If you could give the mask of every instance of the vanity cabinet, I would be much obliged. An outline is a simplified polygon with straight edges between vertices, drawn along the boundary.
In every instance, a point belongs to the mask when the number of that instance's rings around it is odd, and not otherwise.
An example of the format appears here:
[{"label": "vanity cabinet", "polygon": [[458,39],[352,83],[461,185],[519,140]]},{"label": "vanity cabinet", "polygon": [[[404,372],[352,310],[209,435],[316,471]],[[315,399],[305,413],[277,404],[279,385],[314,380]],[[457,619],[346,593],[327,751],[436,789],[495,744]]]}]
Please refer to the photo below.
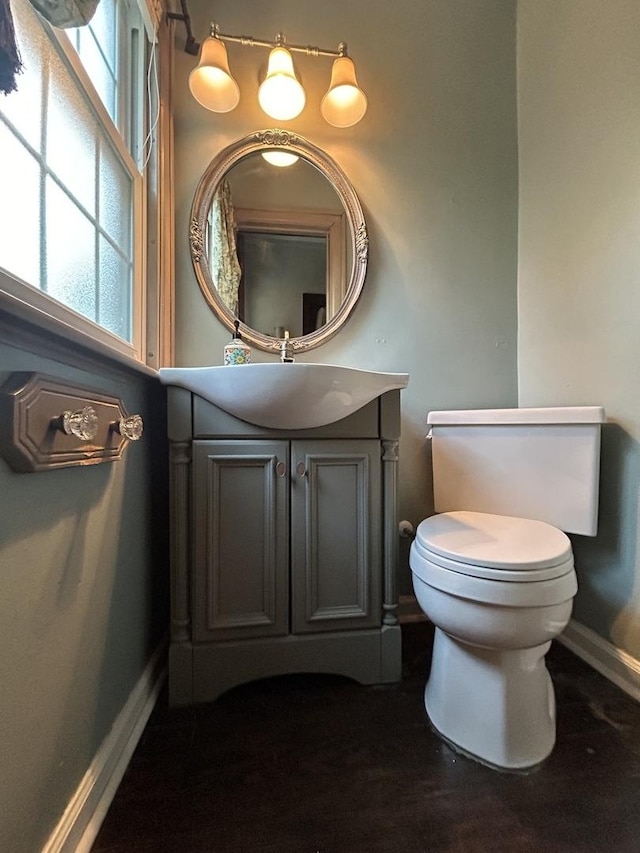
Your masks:
[{"label": "vanity cabinet", "polygon": [[323,427],[286,432],[258,427],[234,418],[193,393],[169,387],[169,416],[172,463],[172,634],[169,658],[169,692],[172,705],[211,700],[228,688],[256,678],[292,672],[321,672],[345,674],[363,683],[391,682],[400,679],[400,634],[396,612],[396,477],[399,422],[399,391],[390,391],[341,421]]}]

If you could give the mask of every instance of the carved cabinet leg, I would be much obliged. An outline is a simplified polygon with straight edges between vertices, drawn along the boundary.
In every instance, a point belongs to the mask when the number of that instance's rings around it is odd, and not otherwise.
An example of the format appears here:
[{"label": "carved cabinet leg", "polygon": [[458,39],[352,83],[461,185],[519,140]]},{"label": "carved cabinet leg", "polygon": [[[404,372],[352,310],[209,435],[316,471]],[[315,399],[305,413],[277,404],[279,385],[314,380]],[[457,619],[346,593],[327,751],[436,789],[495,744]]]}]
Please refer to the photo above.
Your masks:
[{"label": "carved cabinet leg", "polygon": [[383,610],[383,625],[393,626],[398,624],[397,568],[398,558],[397,507],[396,491],[397,485],[398,450],[399,444],[398,440],[386,440],[382,441],[383,452],[382,459],[383,464],[384,524],[384,587]]},{"label": "carved cabinet leg", "polygon": [[171,642],[169,654],[169,674],[170,704],[183,704],[191,702],[193,696],[190,603],[190,508],[191,476],[191,444],[187,442],[170,442],[171,542]]}]

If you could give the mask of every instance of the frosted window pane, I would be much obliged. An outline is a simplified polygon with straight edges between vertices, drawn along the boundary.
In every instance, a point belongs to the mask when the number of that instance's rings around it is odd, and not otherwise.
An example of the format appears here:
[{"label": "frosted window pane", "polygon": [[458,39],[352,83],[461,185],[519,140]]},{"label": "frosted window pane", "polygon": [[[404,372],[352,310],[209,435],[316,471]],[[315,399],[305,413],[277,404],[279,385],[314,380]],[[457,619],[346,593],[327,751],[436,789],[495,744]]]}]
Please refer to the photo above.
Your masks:
[{"label": "frosted window pane", "polygon": [[96,41],[97,41],[112,72],[115,77],[116,61],[116,25],[117,15],[115,5],[115,0],[101,0],[93,17],[88,28],[94,33]]},{"label": "frosted window pane", "polygon": [[2,202],[0,206],[0,265],[11,273],[36,287],[40,287],[39,208],[40,182],[40,171],[38,163],[18,141],[0,119],[0,185],[2,189]]},{"label": "frosted window pane", "polygon": [[97,92],[115,124],[116,120],[115,109],[115,80],[98,47],[92,34],[88,28],[83,28],[80,32],[78,51],[83,65]]},{"label": "frosted window pane", "polygon": [[72,83],[68,73],[57,57],[52,66],[52,83],[49,97],[47,127],[47,163],[60,180],[90,213],[95,215],[95,200],[97,132],[96,122],[85,100]]},{"label": "frosted window pane", "polygon": [[100,280],[98,302],[99,312],[98,319],[101,325],[123,338],[129,340],[131,336],[131,317],[130,294],[131,269],[129,264],[109,243],[105,238],[101,237],[100,242],[99,272]]},{"label": "frosted window pane", "polygon": [[[116,153],[101,113],[91,107],[92,92],[87,92],[61,55],[27,0],[12,0],[12,13],[25,71],[17,77],[18,91],[0,100],[0,266],[129,341],[132,335],[134,179]],[[128,55],[129,8],[118,0],[101,0],[91,25],[66,32],[114,122],[118,98],[117,77]],[[125,100],[130,81],[128,77],[121,81]],[[123,12],[122,33],[117,21]]]},{"label": "frosted window pane", "polygon": [[131,237],[132,179],[130,175],[124,168],[120,160],[105,141],[101,149],[100,174],[100,198],[99,211],[100,225],[109,235],[127,257],[131,258]]},{"label": "frosted window pane", "polygon": [[52,179],[48,178],[46,185],[46,262],[47,292],[67,305],[90,319],[96,320],[95,269],[95,230],[91,223],[55,183]]},{"label": "frosted window pane", "polygon": [[50,44],[30,5],[17,3],[12,5],[17,40],[24,67],[23,72],[17,78],[18,91],[0,98],[0,114],[4,114],[34,149],[39,150],[40,144],[42,105],[42,81],[43,65],[51,51]]}]

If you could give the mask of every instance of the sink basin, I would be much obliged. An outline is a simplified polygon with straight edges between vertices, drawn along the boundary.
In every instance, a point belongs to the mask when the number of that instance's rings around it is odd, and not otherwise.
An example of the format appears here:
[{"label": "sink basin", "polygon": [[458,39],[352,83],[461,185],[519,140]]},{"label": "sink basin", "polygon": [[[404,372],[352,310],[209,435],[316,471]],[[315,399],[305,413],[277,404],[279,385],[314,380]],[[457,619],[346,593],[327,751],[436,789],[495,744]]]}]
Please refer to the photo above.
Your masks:
[{"label": "sink basin", "polygon": [[387,391],[407,387],[409,374],[380,372],[316,363],[279,363],[273,363],[185,368],[160,368],[159,375],[162,383],[187,388],[235,417],[256,425],[278,429],[302,429],[323,426],[346,417]]}]

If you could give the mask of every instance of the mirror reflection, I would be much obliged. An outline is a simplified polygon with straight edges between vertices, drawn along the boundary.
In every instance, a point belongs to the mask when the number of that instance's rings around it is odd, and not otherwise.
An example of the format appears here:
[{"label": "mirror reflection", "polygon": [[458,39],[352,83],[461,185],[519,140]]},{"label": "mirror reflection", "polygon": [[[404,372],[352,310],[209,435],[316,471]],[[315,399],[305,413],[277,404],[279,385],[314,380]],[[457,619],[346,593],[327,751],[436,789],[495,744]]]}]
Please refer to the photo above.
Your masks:
[{"label": "mirror reflection", "polygon": [[198,282],[210,306],[230,330],[236,318],[240,319],[243,338],[265,350],[277,349],[286,332],[299,352],[317,345],[338,331],[357,301],[365,276],[368,245],[365,222],[356,194],[337,165],[322,151],[305,140],[285,131],[261,131],[232,144],[212,161],[200,182],[193,202],[190,230],[191,255]]},{"label": "mirror reflection", "polygon": [[[282,152],[268,152],[268,158],[257,152],[244,157],[229,170],[215,192],[207,219],[206,250],[214,284],[223,303],[240,320],[265,335],[282,338],[287,330],[291,337],[303,336],[319,329],[337,313],[346,292],[347,272],[352,262],[347,236],[346,214],[341,200],[331,183],[315,166],[302,158]],[[284,166],[271,162],[271,155],[280,153],[294,161]]]}]

